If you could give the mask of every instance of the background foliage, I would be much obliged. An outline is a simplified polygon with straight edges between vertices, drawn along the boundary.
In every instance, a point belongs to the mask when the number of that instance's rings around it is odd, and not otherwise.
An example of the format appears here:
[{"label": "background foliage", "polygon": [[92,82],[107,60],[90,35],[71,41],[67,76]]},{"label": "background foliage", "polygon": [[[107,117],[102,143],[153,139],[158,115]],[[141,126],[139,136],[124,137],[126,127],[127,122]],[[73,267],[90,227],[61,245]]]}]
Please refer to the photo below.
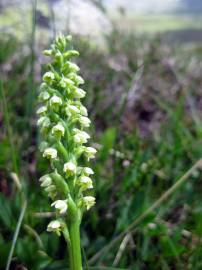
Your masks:
[{"label": "background foliage", "polygon": [[[188,46],[184,44],[179,45],[166,43],[161,35],[137,35],[131,32],[121,30],[114,24],[111,32],[104,37],[105,48],[97,46],[87,38],[74,35],[74,47],[80,51],[79,63],[87,92],[85,103],[89,110],[91,119],[94,124],[91,133],[98,149],[97,159],[93,165],[95,172],[95,185],[97,204],[85,217],[82,227],[82,242],[85,268],[96,269],[202,269],[202,248],[201,244],[202,230],[202,217],[201,207],[202,188],[200,170],[193,170],[186,183],[138,225],[134,233],[127,233],[123,241],[118,241],[107,253],[102,255],[90,266],[90,258],[122,232],[148,208],[196,162],[202,157],[202,124],[201,120],[202,88],[202,48],[200,43],[195,43]],[[42,48],[36,50],[34,35],[36,25],[33,23],[31,43],[28,48],[12,34],[0,34],[0,67],[2,76],[0,88],[1,100],[0,123],[0,251],[0,269],[5,269],[15,230],[25,201],[27,205],[20,231],[18,236],[10,269],[66,269],[67,259],[64,240],[46,232],[46,227],[52,214],[49,204],[39,185],[38,179],[46,169],[47,164],[39,155],[37,149],[38,139],[35,110],[37,89],[44,66],[44,60],[41,55]],[[47,41],[44,47],[50,46]]]}]

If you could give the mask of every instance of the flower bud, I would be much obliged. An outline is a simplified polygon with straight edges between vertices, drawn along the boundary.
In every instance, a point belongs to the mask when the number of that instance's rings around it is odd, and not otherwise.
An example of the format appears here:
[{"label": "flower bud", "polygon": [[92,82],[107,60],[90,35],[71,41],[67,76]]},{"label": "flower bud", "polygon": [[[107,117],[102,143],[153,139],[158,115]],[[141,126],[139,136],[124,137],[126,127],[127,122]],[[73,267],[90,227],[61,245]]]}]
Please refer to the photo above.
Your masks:
[{"label": "flower bud", "polygon": [[39,146],[39,150],[40,152],[44,152],[45,149],[48,148],[48,143],[46,141],[42,141]]},{"label": "flower bud", "polygon": [[62,53],[59,51],[57,51],[55,55],[55,60],[59,62],[60,63],[62,63],[63,57]]},{"label": "flower bud", "polygon": [[76,174],[76,165],[72,162],[71,161],[66,163],[65,162],[63,169],[64,172],[69,176]]},{"label": "flower bud", "polygon": [[53,148],[49,147],[51,148],[46,148],[43,154],[43,157],[45,157],[49,159],[56,159],[57,157],[57,150]]},{"label": "flower bud", "polygon": [[56,37],[56,44],[59,50],[64,51],[66,47],[67,43],[67,39],[62,35],[58,35],[60,36]]},{"label": "flower bud", "polygon": [[59,211],[60,214],[65,214],[67,211],[68,206],[67,205],[67,200],[58,200],[54,202],[50,205],[56,208],[55,209]]},{"label": "flower bud", "polygon": [[72,88],[70,87],[74,86],[74,82],[70,79],[69,78],[65,78],[63,77],[60,81],[60,86],[63,88],[69,88],[67,87]]},{"label": "flower bud", "polygon": [[70,58],[75,56],[79,56],[79,52],[75,50],[70,50],[64,53],[65,58],[69,59]]},{"label": "flower bud", "polygon": [[45,56],[51,56],[52,54],[52,50],[44,50],[43,53]]}]

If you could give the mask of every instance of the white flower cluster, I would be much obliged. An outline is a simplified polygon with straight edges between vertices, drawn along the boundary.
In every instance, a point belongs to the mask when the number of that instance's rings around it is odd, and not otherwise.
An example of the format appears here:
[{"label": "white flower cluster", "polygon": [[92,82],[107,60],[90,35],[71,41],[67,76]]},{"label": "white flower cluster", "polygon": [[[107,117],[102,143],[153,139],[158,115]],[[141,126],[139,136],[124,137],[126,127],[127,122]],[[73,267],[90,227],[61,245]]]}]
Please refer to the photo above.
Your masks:
[{"label": "white flower cluster", "polygon": [[96,153],[96,149],[85,145],[90,138],[89,134],[84,130],[89,127],[91,122],[88,116],[87,109],[82,105],[81,100],[87,93],[79,86],[85,82],[77,73],[80,69],[76,64],[71,62],[71,58],[80,54],[77,51],[70,49],[71,36],[59,36],[51,47],[51,49],[44,52],[47,55],[52,57],[52,61],[47,72],[43,75],[43,82],[40,87],[39,100],[41,105],[37,111],[39,118],[37,123],[43,140],[40,145],[40,150],[44,158],[50,160],[51,168],[52,172],[40,178],[41,185],[54,202],[50,205],[55,208],[57,219],[51,222],[48,226],[48,231],[53,231],[58,233],[62,230],[63,224],[62,220],[63,216],[67,214],[71,215],[72,202],[81,213],[81,217],[83,211],[91,208],[95,203],[95,198],[85,193],[93,187],[93,182],[90,176],[94,173],[92,169],[81,165],[82,156],[86,157],[87,161],[94,158]]}]

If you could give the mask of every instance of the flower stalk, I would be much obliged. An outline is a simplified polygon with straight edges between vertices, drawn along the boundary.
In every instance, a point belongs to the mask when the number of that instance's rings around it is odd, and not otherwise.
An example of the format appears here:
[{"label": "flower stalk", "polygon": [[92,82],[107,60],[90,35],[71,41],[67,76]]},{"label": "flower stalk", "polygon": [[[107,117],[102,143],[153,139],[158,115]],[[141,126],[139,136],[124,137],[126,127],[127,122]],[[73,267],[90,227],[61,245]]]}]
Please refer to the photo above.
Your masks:
[{"label": "flower stalk", "polygon": [[86,146],[91,136],[85,131],[90,125],[91,121],[88,117],[88,112],[81,102],[81,99],[85,97],[86,93],[80,86],[85,82],[79,74],[78,76],[79,67],[70,60],[79,55],[78,51],[71,49],[71,36],[64,37],[60,34],[56,39],[50,50],[46,50],[44,54],[52,58],[51,62],[48,66],[48,70],[43,77],[43,82],[40,87],[39,94],[39,98],[40,106],[37,111],[39,118],[37,122],[42,139],[39,148],[44,158],[48,159],[50,163],[50,168],[48,173],[40,178],[41,185],[52,201],[51,206],[55,211],[56,218],[49,223],[46,231],[53,232],[59,235],[63,234],[68,245],[70,266],[71,270],[82,270],[82,263],[80,241],[80,226],[83,214],[85,211],[90,209],[95,203],[95,199],[91,194],[93,187],[93,182],[90,176],[94,174],[92,169],[85,166],[86,162],[95,157],[96,149],[90,146]]}]

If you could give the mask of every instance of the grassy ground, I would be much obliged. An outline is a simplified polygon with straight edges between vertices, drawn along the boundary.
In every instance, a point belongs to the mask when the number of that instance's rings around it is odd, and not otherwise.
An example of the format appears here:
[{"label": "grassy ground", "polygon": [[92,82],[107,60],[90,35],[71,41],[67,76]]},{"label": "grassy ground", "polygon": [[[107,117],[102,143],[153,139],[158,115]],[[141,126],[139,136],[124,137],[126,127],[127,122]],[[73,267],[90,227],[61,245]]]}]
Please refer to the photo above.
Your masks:
[{"label": "grassy ground", "polygon": [[[86,81],[87,96],[85,102],[95,127],[90,131],[98,149],[98,155],[93,167],[95,171],[95,188],[97,204],[85,217],[82,228],[82,244],[84,256],[84,265],[88,268],[104,270],[114,269],[188,269],[201,270],[201,243],[202,232],[201,195],[201,163],[197,163],[202,157],[202,113],[201,109],[202,95],[202,49],[199,45],[189,50],[183,47],[176,49],[161,43],[159,38],[138,38],[132,33],[121,32],[115,29],[106,39],[107,52],[101,51],[87,40],[77,37],[74,46],[82,53],[79,62],[82,75]],[[40,156],[37,149],[39,141],[37,134],[35,108],[37,87],[41,77],[41,52],[35,51],[34,56],[24,53],[23,47],[28,45],[17,42],[15,38],[4,34],[1,38],[0,66],[2,75],[1,84],[0,139],[0,251],[1,255],[0,269],[5,269],[13,242],[13,236],[18,226],[20,230],[16,237],[16,243],[10,269],[61,269],[65,269],[68,262],[64,240],[46,232],[46,227],[52,217],[50,204],[40,188],[38,180],[48,166]],[[112,242],[106,253],[102,251]],[[194,164],[198,164],[187,173]],[[119,239],[115,243],[112,239]]]},{"label": "grassy ground", "polygon": [[130,13],[120,19],[120,17],[117,17],[111,16],[115,18],[116,24],[117,23],[118,23],[122,29],[133,29],[138,32],[143,33],[141,32],[152,33],[170,31],[178,30],[191,29],[201,29],[202,27],[202,20],[199,16],[195,17],[190,15],[182,15],[176,14],[178,15],[150,14],[144,15],[134,14],[130,14]]}]

